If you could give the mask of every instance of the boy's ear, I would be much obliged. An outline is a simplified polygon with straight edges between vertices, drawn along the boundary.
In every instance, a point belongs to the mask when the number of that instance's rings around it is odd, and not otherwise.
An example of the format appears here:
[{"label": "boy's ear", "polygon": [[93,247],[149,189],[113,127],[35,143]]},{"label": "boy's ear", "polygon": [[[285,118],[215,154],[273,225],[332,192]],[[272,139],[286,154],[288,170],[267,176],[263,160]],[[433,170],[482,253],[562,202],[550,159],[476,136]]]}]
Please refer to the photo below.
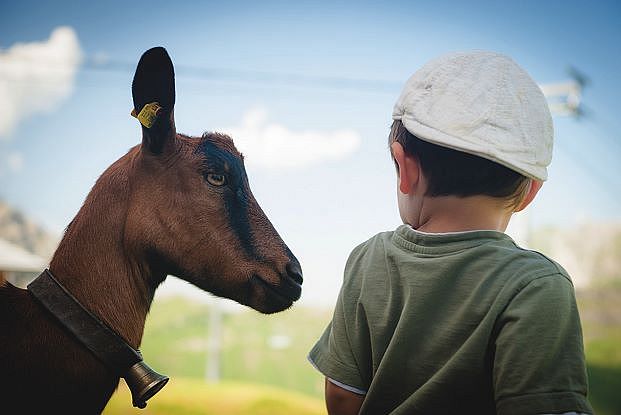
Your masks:
[{"label": "boy's ear", "polygon": [[536,195],[543,185],[542,181],[535,180],[533,179],[529,179],[528,189],[524,197],[521,202],[518,206],[513,212],[519,212],[523,210],[532,202]]},{"label": "boy's ear", "polygon": [[395,141],[391,145],[391,152],[397,167],[398,181],[399,191],[404,194],[412,194],[419,183],[420,179],[420,167],[418,159],[411,155],[406,153],[403,147],[400,143]]},{"label": "boy's ear", "polygon": [[144,52],[137,66],[132,85],[132,92],[134,107],[132,114],[138,118],[142,125],[143,138],[142,143],[143,147],[155,154],[161,153],[165,147],[175,139],[176,133],[174,122],[175,89],[174,70],[172,62],[164,47],[156,47]]}]

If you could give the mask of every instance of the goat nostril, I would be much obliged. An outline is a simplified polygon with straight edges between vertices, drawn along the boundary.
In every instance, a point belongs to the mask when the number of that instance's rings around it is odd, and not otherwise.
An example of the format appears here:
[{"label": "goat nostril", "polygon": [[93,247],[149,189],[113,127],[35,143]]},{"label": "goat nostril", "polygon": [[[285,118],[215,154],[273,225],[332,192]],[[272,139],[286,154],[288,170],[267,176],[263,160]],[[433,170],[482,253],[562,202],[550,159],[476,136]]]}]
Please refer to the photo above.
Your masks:
[{"label": "goat nostril", "polygon": [[298,262],[296,261],[291,261],[286,265],[286,269],[287,275],[297,283],[301,285],[303,282],[302,271],[300,266]]}]

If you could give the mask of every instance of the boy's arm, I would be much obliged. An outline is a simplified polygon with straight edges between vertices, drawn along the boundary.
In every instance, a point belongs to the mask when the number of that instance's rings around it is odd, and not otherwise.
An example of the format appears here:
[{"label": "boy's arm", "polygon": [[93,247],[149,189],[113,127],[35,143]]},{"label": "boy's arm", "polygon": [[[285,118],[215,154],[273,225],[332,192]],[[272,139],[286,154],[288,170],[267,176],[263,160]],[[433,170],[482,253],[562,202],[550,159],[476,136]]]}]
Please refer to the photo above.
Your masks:
[{"label": "boy's arm", "polygon": [[497,410],[499,415],[516,415],[558,413],[593,413],[586,398],[587,382],[580,322],[572,284],[566,277],[558,273],[536,278],[516,293],[497,321],[493,367],[493,379]]},{"label": "boy's arm", "polygon": [[351,392],[335,384],[327,378],[325,380],[325,397],[328,413],[330,415],[357,415],[362,405],[365,396]]},{"label": "boy's arm", "polygon": [[370,334],[365,320],[356,318],[356,310],[360,308],[359,304],[361,288],[359,273],[352,270],[353,264],[358,260],[365,245],[365,243],[355,248],[350,255],[345,267],[344,280],[335,307],[332,319],[317,342],[311,350],[308,356],[309,362],[326,377],[325,390],[325,397],[329,414],[357,414],[361,407],[369,386],[371,376],[369,372],[371,367],[370,346]]}]

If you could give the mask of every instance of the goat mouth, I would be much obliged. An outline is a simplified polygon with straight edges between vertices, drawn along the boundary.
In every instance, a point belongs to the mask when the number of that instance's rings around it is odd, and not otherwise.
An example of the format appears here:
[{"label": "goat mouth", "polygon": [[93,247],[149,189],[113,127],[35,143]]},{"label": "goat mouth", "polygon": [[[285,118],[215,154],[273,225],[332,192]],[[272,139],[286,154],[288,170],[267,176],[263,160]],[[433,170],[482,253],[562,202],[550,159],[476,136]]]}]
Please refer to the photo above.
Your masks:
[{"label": "goat mouth", "polygon": [[266,292],[284,304],[290,305],[301,297],[301,285],[289,277],[285,277],[280,280],[280,284],[276,285],[268,282],[260,276],[256,274],[253,274],[252,279],[265,289]]}]

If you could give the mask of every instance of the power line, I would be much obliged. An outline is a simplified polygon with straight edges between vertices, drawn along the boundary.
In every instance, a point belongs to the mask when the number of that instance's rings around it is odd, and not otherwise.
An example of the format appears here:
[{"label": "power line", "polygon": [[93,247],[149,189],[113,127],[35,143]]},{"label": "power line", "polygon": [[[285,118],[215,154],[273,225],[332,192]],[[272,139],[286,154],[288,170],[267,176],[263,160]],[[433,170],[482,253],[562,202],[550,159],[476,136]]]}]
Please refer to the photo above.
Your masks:
[{"label": "power line", "polygon": [[[293,86],[320,87],[331,89],[343,89],[370,92],[396,94],[402,87],[404,82],[378,79],[314,75],[273,71],[245,70],[217,67],[208,67],[179,64],[175,64],[175,71],[176,77],[214,81],[227,81],[251,83],[276,84]],[[549,101],[551,111],[556,115],[567,116],[576,116],[580,115],[581,94],[584,82],[581,78],[575,78],[573,74],[571,80],[563,82],[543,84],[539,85]],[[94,56],[83,59],[79,69],[85,71],[119,73],[131,74],[135,71],[136,63],[127,61],[110,59],[106,57]],[[43,64],[50,68],[63,69],[69,65],[62,61],[31,59],[23,56],[20,61],[25,62],[29,61],[39,66]]]},{"label": "power line", "polygon": [[616,184],[612,182],[611,178],[605,174],[598,168],[582,155],[568,146],[559,144],[557,148],[561,149],[566,155],[573,159],[576,165],[585,172],[587,177],[607,195],[612,202],[617,203],[621,203],[621,197],[618,192],[614,191],[619,187]]},{"label": "power line", "polygon": [[[387,93],[394,94],[398,92],[402,86],[402,82],[387,80],[314,75],[271,71],[245,70],[217,67],[208,67],[179,64],[174,66],[177,78],[184,78],[211,81],[222,81],[281,85],[301,87],[320,87],[336,90],[352,90],[358,92]],[[564,82],[541,84],[540,87],[548,99],[552,114],[559,116],[572,116],[577,118],[581,117],[581,100],[582,90],[585,83],[584,79],[572,75],[572,79]],[[102,56],[94,56],[83,59],[79,69],[83,71],[132,74],[136,68],[136,63],[127,61],[110,59]],[[50,60],[30,59],[23,57],[20,61],[39,66],[44,65],[52,69],[64,69],[70,67],[66,62]],[[611,185],[609,178],[589,166],[589,173],[598,177],[596,181],[600,184],[605,183]],[[575,158],[576,154],[567,148],[563,148],[571,158]],[[104,87],[100,84],[94,84],[90,87]],[[617,141],[611,140],[614,144],[619,145]],[[607,135],[603,134],[606,139],[611,139]]]},{"label": "power line", "polygon": [[[245,70],[217,67],[210,67],[176,64],[175,69],[176,77],[214,81],[257,82],[265,84],[275,84],[312,87],[321,87],[333,89],[346,89],[393,94],[401,88],[402,82],[376,79],[355,78],[336,76],[325,76],[271,71]],[[79,69],[85,71],[119,73],[134,73],[136,66],[135,62],[97,58],[84,59]],[[31,61],[33,65],[39,66],[44,65],[51,69],[63,69],[71,66],[59,61],[21,58],[22,63]]]}]

